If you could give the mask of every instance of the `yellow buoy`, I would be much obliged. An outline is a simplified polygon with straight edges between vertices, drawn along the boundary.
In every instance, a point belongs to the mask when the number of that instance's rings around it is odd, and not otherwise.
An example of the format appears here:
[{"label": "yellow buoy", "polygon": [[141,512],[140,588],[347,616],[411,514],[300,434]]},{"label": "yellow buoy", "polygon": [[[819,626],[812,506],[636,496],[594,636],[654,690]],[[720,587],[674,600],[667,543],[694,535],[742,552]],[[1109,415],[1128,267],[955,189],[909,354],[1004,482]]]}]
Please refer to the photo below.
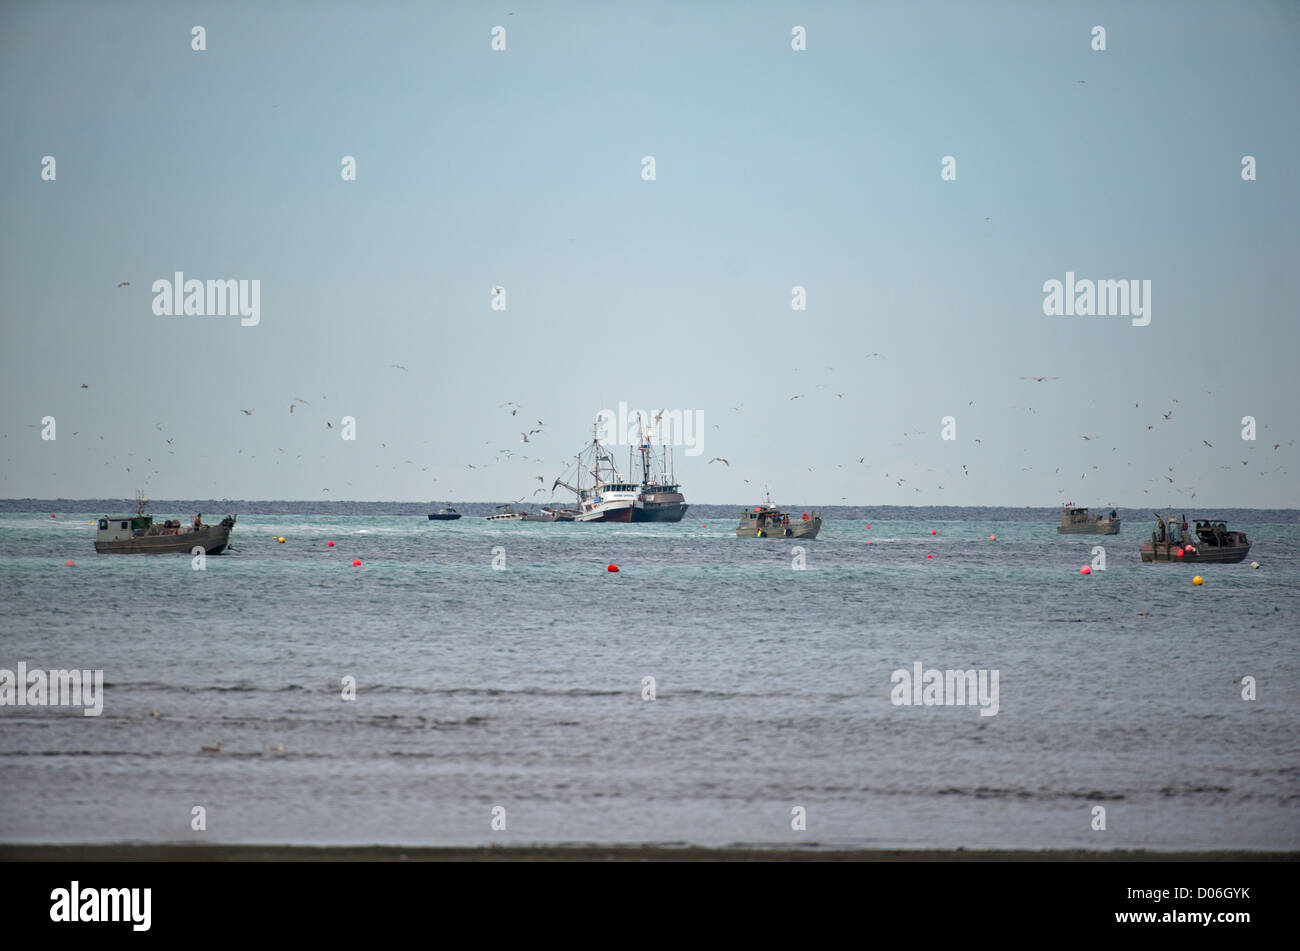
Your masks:
[{"label": "yellow buoy", "polygon": [[1203,579],[1200,575],[1193,577],[1193,586],[1199,586],[1203,584]]},{"label": "yellow buoy", "polygon": [[286,539],[282,536],[280,536],[276,539],[278,543],[284,543]]}]

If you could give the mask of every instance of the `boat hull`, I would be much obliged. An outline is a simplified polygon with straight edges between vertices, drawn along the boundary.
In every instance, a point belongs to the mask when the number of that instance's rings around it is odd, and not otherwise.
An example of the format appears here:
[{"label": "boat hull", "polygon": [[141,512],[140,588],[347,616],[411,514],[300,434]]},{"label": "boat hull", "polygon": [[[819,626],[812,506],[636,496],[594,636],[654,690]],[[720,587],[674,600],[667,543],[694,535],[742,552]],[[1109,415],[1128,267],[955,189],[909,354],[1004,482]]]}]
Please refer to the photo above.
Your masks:
[{"label": "boat hull", "polygon": [[789,525],[781,526],[773,526],[761,529],[752,524],[743,524],[737,528],[737,536],[743,538],[802,538],[811,539],[816,537],[822,526],[822,520],[819,516],[808,520],[791,521]]},{"label": "boat hull", "polygon": [[629,523],[633,521],[634,509],[633,503],[629,502],[624,504],[610,505],[604,506],[594,511],[581,514],[576,517],[576,521],[585,522],[602,522]]},{"label": "boat hull", "polygon": [[95,548],[98,553],[129,554],[160,554],[191,553],[195,547],[202,547],[206,555],[219,555],[228,547],[231,528],[219,525],[205,527],[197,532],[186,532],[175,535],[140,536],[128,539],[95,541]]},{"label": "boat hull", "polygon": [[428,514],[428,520],[455,520],[461,518],[461,514],[435,514]]},{"label": "boat hull", "polygon": [[[1250,550],[1251,544],[1226,546],[1196,545],[1189,551],[1181,544],[1164,542],[1146,543],[1140,550],[1141,562],[1187,563],[1238,563],[1244,560]],[[1177,554],[1180,549],[1185,552],[1181,558]]]},{"label": "boat hull", "polygon": [[1114,535],[1119,533],[1122,519],[1116,519],[1092,523],[1079,524],[1058,526],[1057,530],[1059,534],[1091,534]]},{"label": "boat hull", "polygon": [[647,502],[641,507],[634,510],[632,521],[637,522],[680,522],[684,516],[689,506],[685,503],[659,503]]}]

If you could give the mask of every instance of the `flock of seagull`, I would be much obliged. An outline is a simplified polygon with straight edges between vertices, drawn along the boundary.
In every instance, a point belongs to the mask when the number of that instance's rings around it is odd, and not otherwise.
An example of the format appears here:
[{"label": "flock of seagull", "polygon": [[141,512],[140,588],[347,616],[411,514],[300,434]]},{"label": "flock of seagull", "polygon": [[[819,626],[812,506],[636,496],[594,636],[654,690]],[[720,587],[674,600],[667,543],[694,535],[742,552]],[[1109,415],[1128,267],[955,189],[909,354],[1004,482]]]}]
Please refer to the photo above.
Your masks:
[{"label": "flock of seagull", "polygon": [[[498,449],[490,461],[477,463],[465,462],[465,468],[471,471],[484,470],[495,463],[526,462],[538,467],[546,467],[552,464],[538,457],[531,457],[513,449]],[[537,418],[535,427],[528,427],[518,430],[520,444],[532,446],[534,437],[544,434],[546,425],[543,420]],[[1157,425],[1173,424],[1179,403],[1179,399],[1171,398],[1169,410],[1159,412],[1159,418],[1154,422],[1146,425],[1146,431],[1153,431]],[[1166,471],[1148,479],[1147,483],[1157,483],[1166,488],[1178,484],[1177,466],[1168,466]],[[1025,375],[1018,379],[1037,385],[1051,384],[1059,381],[1061,377],[1046,375]],[[287,414],[293,415],[299,407],[314,408],[312,403],[302,397],[294,396],[287,406]],[[510,417],[517,417],[522,407],[517,401],[509,400],[497,405],[498,410],[507,410]],[[901,475],[885,472],[882,478],[893,482],[897,488],[907,487],[909,480]],[[720,464],[729,469],[733,464],[728,458],[718,455],[708,459],[706,465]],[[543,474],[537,474],[530,477],[543,485],[532,492],[533,497],[545,491],[547,477]],[[1256,466],[1261,477],[1275,473],[1288,474],[1280,466],[1270,469]],[[1177,492],[1189,494],[1191,500],[1197,497],[1195,485],[1179,485]],[[902,432],[903,439],[927,435],[926,431],[918,429]],[[175,455],[174,441],[176,437],[165,437],[166,452],[170,455]],[[1079,434],[1079,438],[1088,443],[1099,442],[1101,437],[1095,434]],[[1080,480],[1088,479],[1089,472],[1100,471],[1100,465],[1092,464],[1090,468],[1080,473]],[[320,422],[327,431],[335,429],[333,418],[322,418]],[[788,402],[807,398],[807,392],[799,392],[788,396]],[[239,407],[238,411],[245,417],[252,417],[257,409]],[[961,463],[961,477],[969,477],[971,471],[968,463]],[[392,362],[388,368],[403,372],[409,372],[406,366]],[[865,355],[864,359],[885,359],[884,355],[877,351]],[[1214,450],[1214,445],[1209,439],[1201,438],[1202,447]],[[835,399],[845,399],[848,393],[832,391],[830,395]],[[857,458],[857,464],[871,469],[864,455]],[[743,402],[729,408],[738,415],[745,406]],[[970,441],[973,447],[983,447],[983,438],[976,438]],[[1067,493],[1067,486],[1058,486],[1057,491],[1063,499]],[[914,494],[924,494],[923,487],[911,484]],[[815,389],[831,389],[831,383],[817,383]],[[1022,408],[1030,414],[1037,415],[1037,409],[1027,405]],[[1020,466],[1022,472],[1034,472],[1034,465]],[[1281,441],[1271,443],[1273,453],[1281,449]],[[1251,459],[1239,459],[1240,467],[1250,466]],[[139,465],[134,452],[127,452],[127,458]],[[935,491],[944,491],[944,485],[936,479]],[[413,459],[406,459],[401,465],[418,465]],[[119,460],[114,456],[103,464],[108,466]],[[1218,469],[1225,470],[1236,468],[1230,465],[1219,465]],[[84,382],[80,384],[81,391],[90,389],[89,384]],[[144,462],[153,464],[153,456],[144,456]],[[129,473],[133,472],[132,466],[124,464],[124,470]],[[817,471],[817,466],[806,466],[809,473]],[[156,423],[155,428],[162,433],[164,428],[161,423]],[[423,465],[418,471],[427,472],[431,465]],[[1059,475],[1062,467],[1056,466],[1052,475]],[[129,281],[123,281],[117,287],[129,287]],[[154,466],[152,475],[160,475],[160,469]],[[837,463],[834,468],[845,469],[845,463]],[[447,490],[453,498],[457,490],[452,488]],[[277,448],[279,454],[288,454],[284,448]],[[523,502],[528,495],[515,500],[516,504]],[[293,458],[300,460],[304,458],[304,454],[300,453]],[[330,488],[321,488],[321,493],[330,493]],[[1140,409],[1140,403],[1134,402],[1133,409]],[[967,406],[975,406],[975,400],[969,400]],[[1111,446],[1111,452],[1118,452],[1118,446]],[[834,367],[826,366],[827,371],[834,373]],[[1285,445],[1294,446],[1294,440],[1289,440]],[[382,449],[388,449],[387,443],[380,443]],[[1205,390],[1206,395],[1213,396],[1213,391]],[[1143,488],[1144,494],[1150,494],[1150,489]],[[891,443],[896,448],[905,443]],[[741,479],[747,485],[751,484],[749,479]],[[80,431],[73,431],[72,436],[77,437]],[[489,446],[493,443],[489,439],[484,445]],[[429,481],[437,481],[436,477],[430,476]],[[847,497],[841,495],[841,501],[847,501]],[[720,429],[720,425],[714,424],[713,429]],[[239,449],[237,454],[243,455],[243,449]],[[256,455],[250,455],[249,459],[257,459]],[[932,467],[924,471],[936,472]],[[322,402],[328,397],[320,396]],[[429,444],[427,439],[421,444]],[[1014,405],[1011,409],[1021,408]]]}]

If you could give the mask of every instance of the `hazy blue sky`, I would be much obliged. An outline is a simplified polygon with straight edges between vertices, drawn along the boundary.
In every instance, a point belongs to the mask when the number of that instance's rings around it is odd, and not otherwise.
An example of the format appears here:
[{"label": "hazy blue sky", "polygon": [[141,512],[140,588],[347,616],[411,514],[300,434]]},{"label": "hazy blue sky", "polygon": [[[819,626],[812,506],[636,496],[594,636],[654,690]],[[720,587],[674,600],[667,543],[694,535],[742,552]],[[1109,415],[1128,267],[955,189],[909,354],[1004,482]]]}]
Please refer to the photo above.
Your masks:
[{"label": "hazy blue sky", "polygon": [[[0,10],[0,370],[1,496],[282,498],[483,500],[515,498],[553,480],[604,407],[703,410],[704,452],[677,465],[689,501],[749,501],[764,482],[786,503],[1298,506],[1300,361],[1297,303],[1300,3],[506,3],[6,3]],[[260,325],[227,318],[154,316],[152,283],[182,270],[188,279],[260,280]],[[1151,319],[1044,316],[1043,283],[1081,278],[1151,280]],[[791,310],[791,286],[807,287],[807,312]],[[956,181],[940,181],[942,156],[956,157]],[[341,180],[342,156],[356,156],[357,181]],[[1258,181],[1242,181],[1242,156],[1256,157]],[[792,26],[807,28],[807,51],[791,50]],[[490,309],[492,286],[506,287],[507,311]],[[356,417],[357,440],[339,438],[343,415]],[[1244,415],[1258,420],[1258,440],[1240,438]],[[489,48],[495,25],[506,27],[506,52]],[[1106,51],[1092,51],[1092,26],[1106,27]],[[191,50],[192,26],[206,28],[206,51]],[[641,180],[644,155],[655,156],[657,181]],[[57,180],[41,180],[44,155],[56,157]],[[42,417],[55,416],[57,439],[41,440]],[[956,417],[956,440],[940,439],[945,415]]]}]

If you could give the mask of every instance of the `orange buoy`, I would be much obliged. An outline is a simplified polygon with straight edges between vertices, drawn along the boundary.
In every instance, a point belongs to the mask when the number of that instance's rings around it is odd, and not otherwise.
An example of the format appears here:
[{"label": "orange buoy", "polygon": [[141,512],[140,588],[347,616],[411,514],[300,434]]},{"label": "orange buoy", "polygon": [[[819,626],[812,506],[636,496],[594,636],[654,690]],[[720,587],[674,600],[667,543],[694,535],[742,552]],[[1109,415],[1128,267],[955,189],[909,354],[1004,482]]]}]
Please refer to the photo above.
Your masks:
[{"label": "orange buoy", "polygon": [[607,572],[616,573],[620,570],[618,566],[614,564],[609,564],[607,567]]},{"label": "orange buoy", "polygon": [[1087,576],[1091,574],[1091,567],[1087,565],[1081,567],[1080,571],[1081,575]]},{"label": "orange buoy", "polygon": [[995,535],[990,535],[989,538],[990,541],[995,541],[997,540],[997,536]]}]

